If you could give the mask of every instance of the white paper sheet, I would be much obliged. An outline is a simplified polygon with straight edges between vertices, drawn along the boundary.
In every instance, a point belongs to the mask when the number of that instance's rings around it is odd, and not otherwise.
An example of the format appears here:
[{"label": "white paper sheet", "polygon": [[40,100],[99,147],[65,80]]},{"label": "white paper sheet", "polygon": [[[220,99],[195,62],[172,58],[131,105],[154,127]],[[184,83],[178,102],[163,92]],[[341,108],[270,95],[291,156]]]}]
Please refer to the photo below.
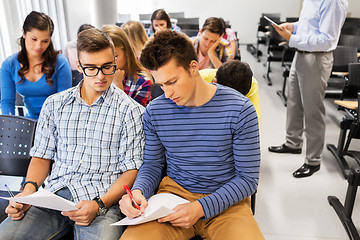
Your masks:
[{"label": "white paper sheet", "polygon": [[32,194],[25,197],[0,197],[0,198],[8,200],[12,200],[17,202],[20,203],[29,204],[34,206],[57,210],[60,211],[66,211],[79,210],[75,207],[75,203],[74,203],[54,194],[42,188],[41,187],[38,191]]},{"label": "white paper sheet", "polygon": [[189,202],[189,201],[173,194],[167,193],[161,193],[152,196],[148,201],[148,206],[145,210],[143,214],[136,218],[131,219],[127,217],[111,225],[135,225],[139,224],[158,219],[159,218],[164,217],[176,211],[171,210],[177,206],[177,205],[182,204]]}]

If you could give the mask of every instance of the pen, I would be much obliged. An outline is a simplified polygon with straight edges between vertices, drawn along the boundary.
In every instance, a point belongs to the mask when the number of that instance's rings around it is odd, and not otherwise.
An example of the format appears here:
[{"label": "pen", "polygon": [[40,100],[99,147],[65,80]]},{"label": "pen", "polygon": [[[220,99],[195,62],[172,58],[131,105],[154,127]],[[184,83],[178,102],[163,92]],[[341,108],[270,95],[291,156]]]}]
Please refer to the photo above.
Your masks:
[{"label": "pen", "polygon": [[7,185],[6,183],[5,186],[8,192],[11,197],[14,197],[14,195],[11,191]]},{"label": "pen", "polygon": [[124,188],[127,193],[130,197],[130,198],[134,204],[137,209],[141,211],[141,210],[139,206],[136,202],[134,198],[133,199],[133,195],[132,193],[127,185],[123,185]]}]

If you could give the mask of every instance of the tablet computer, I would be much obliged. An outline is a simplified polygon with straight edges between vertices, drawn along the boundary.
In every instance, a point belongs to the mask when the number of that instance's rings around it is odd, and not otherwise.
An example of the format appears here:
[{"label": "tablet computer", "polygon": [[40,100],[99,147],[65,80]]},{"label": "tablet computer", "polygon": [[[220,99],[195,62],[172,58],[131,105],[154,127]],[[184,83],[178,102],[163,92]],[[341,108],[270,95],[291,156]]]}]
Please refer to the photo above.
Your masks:
[{"label": "tablet computer", "polygon": [[266,16],[263,17],[270,22],[270,23],[274,25],[278,28],[281,29],[279,25],[272,20]]}]

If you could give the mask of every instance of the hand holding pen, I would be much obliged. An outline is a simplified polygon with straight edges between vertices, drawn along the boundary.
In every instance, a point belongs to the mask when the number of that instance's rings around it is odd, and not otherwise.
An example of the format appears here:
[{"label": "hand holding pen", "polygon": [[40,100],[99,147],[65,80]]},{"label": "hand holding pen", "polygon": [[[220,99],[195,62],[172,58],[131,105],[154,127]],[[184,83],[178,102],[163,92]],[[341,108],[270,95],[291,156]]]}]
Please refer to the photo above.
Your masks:
[{"label": "hand holding pen", "polygon": [[129,196],[134,205],[137,209],[141,211],[141,215],[143,213],[140,208],[140,207],[135,200],[131,191],[127,185],[125,185],[123,186],[125,190]]}]

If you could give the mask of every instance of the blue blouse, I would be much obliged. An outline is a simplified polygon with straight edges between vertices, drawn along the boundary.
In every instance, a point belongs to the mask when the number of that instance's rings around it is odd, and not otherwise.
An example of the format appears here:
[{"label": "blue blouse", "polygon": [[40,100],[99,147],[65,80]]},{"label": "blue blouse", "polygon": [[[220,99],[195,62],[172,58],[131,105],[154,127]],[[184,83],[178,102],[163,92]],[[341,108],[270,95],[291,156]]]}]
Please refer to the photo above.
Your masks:
[{"label": "blue blouse", "polygon": [[38,119],[43,103],[47,97],[55,93],[62,91],[71,87],[72,81],[71,69],[68,62],[64,56],[58,54],[55,70],[51,78],[53,80],[53,84],[51,87],[46,81],[46,75],[44,74],[40,79],[35,82],[31,82],[25,78],[25,81],[21,83],[19,82],[21,79],[17,71],[20,69],[20,64],[17,59],[18,53],[16,53],[7,58],[3,63],[0,71],[1,91],[1,108],[2,114],[9,115],[7,114],[15,115],[15,110],[16,92],[18,92],[23,98],[24,105],[28,111],[27,117],[34,119]]}]

